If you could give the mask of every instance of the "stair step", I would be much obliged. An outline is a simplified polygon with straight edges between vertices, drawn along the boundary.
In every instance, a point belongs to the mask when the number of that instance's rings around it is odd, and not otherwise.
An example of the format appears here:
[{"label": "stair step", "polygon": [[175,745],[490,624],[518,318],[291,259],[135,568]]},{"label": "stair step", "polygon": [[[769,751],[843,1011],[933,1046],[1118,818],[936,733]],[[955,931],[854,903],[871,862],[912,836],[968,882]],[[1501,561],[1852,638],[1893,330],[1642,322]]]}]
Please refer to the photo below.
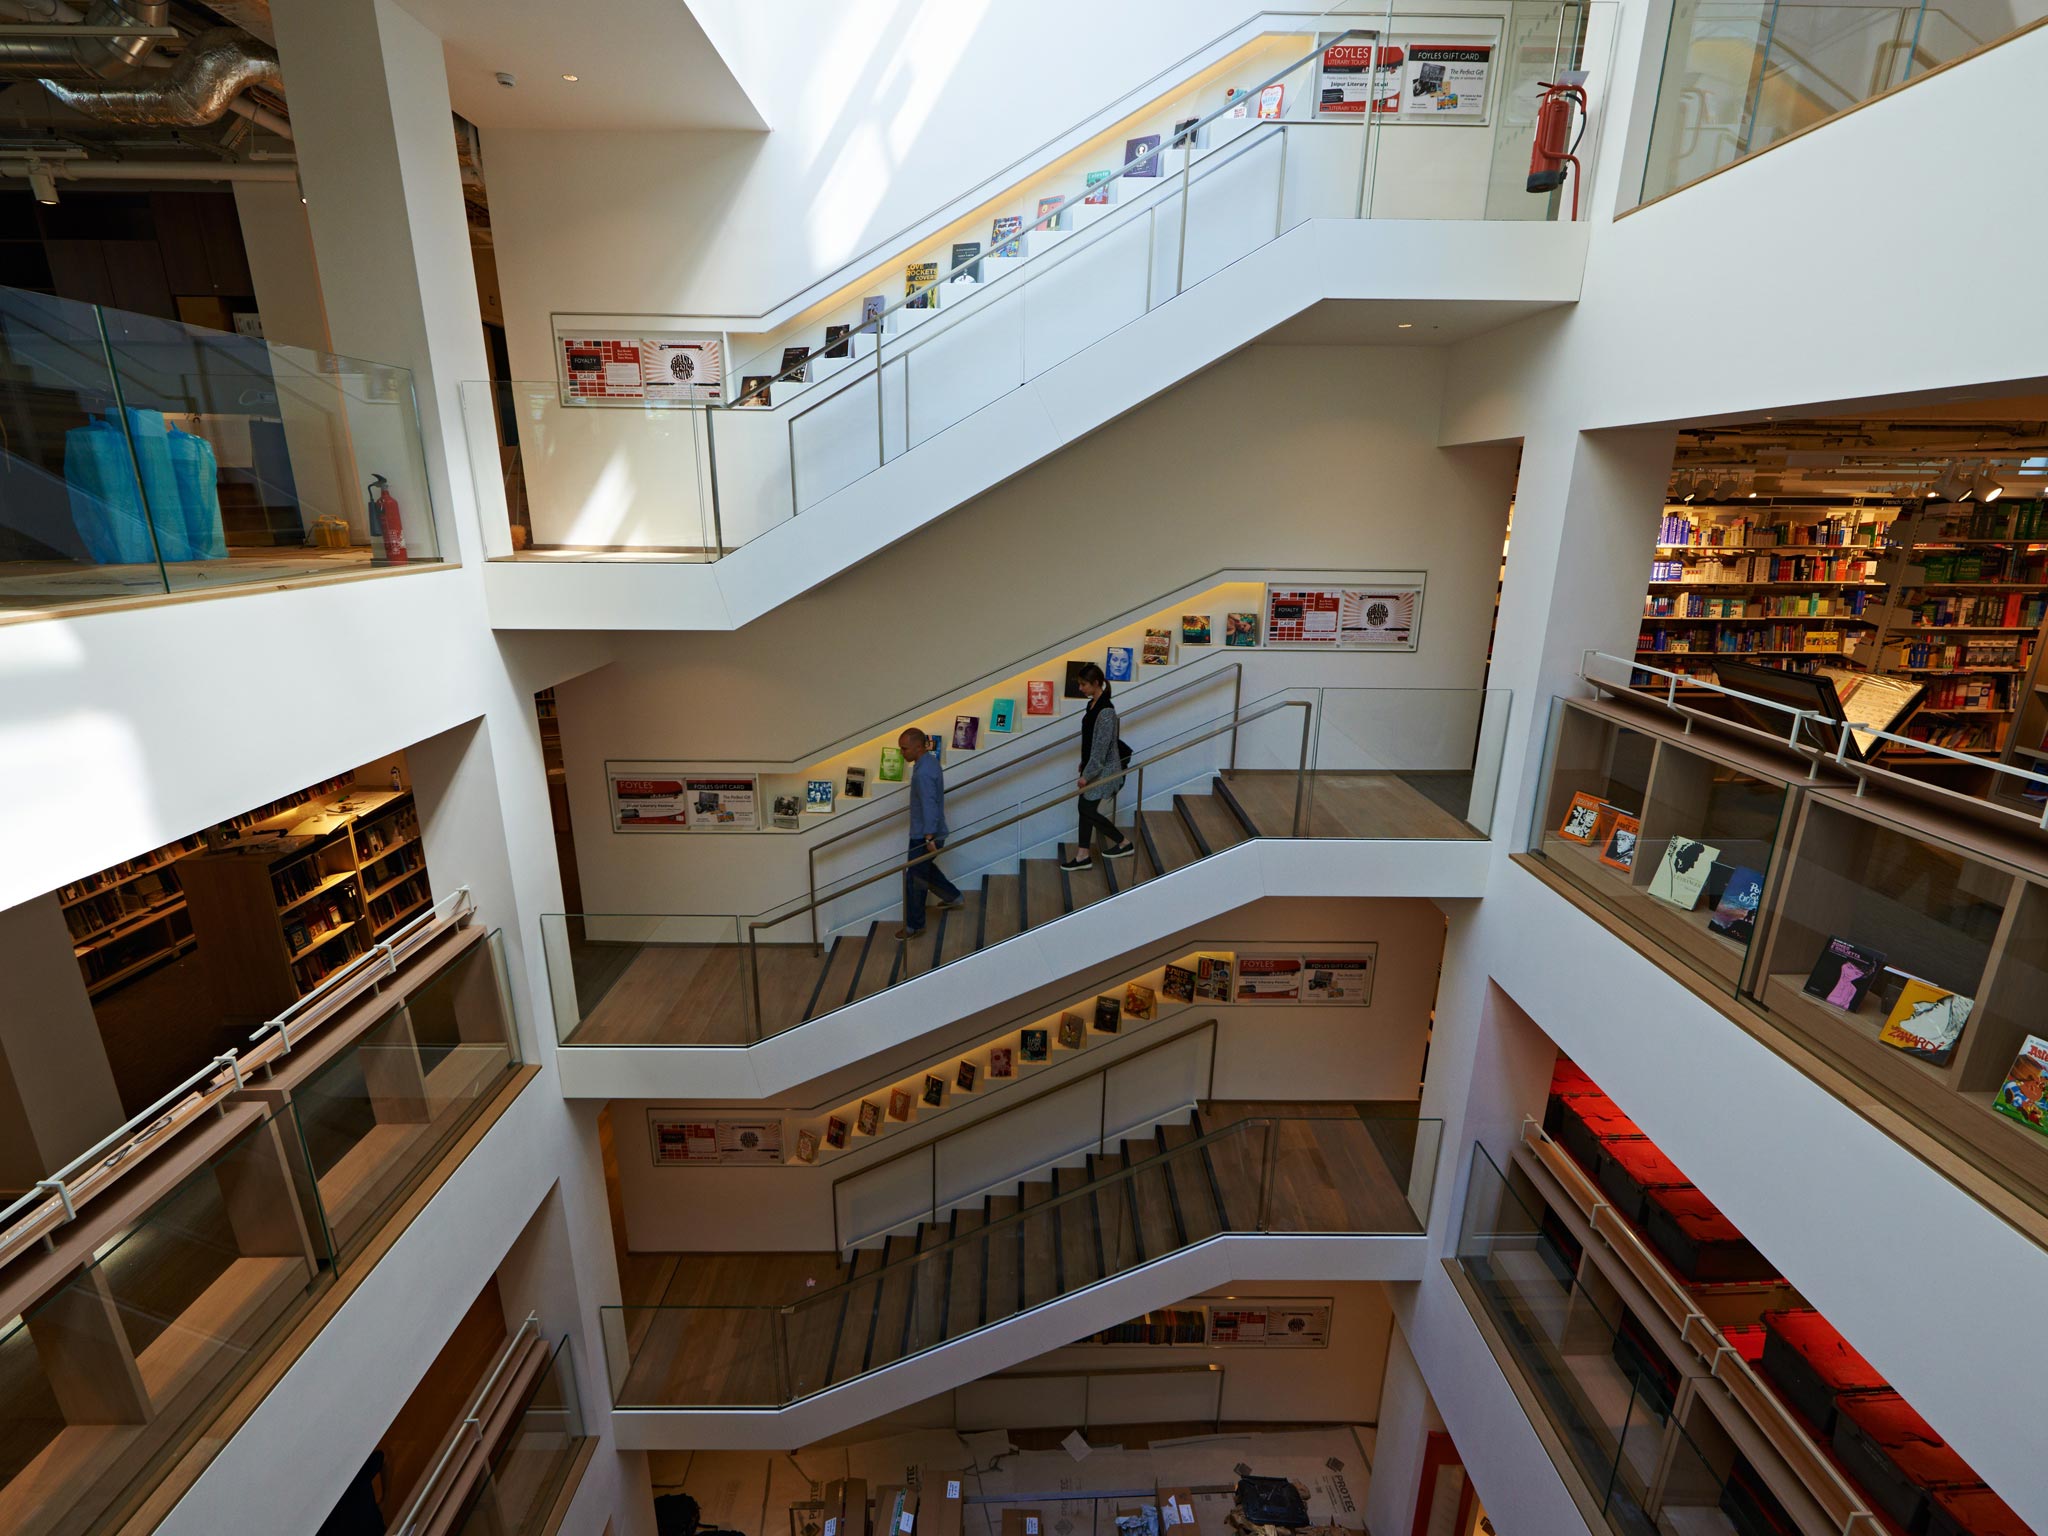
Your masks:
[{"label": "stair step", "polygon": [[924,1257],[912,1267],[908,1316],[898,1349],[898,1358],[929,1348],[941,1340],[941,1321],[945,1308],[947,1280],[947,1265],[940,1251],[950,1236],[950,1225],[943,1222],[926,1222],[920,1230],[919,1254]]},{"label": "stair step", "polygon": [[897,971],[901,963],[903,946],[896,944],[893,937],[897,922],[891,918],[871,924],[863,962],[848,998],[850,1002],[871,996],[885,989],[897,979]]},{"label": "stair step", "polygon": [[897,984],[935,968],[944,940],[944,929],[965,914],[965,907],[954,911],[928,910],[926,928],[918,938],[896,945],[897,958],[891,984]]},{"label": "stair step", "polygon": [[985,1247],[986,1281],[986,1321],[993,1323],[1013,1315],[1020,1309],[1018,1294],[1019,1266],[1019,1247],[1022,1236],[1021,1223],[1001,1224],[1021,1208],[1016,1194],[991,1195],[985,1203],[988,1222],[993,1230]]},{"label": "stair step", "polygon": [[[1264,1128],[1248,1124],[1234,1134],[1215,1136],[1206,1149],[1206,1164],[1214,1179],[1214,1195],[1218,1200],[1229,1230],[1250,1230],[1258,1218],[1261,1193],[1261,1166],[1264,1154]],[[1209,1130],[1223,1130],[1223,1126],[1210,1126]]]},{"label": "stair step", "polygon": [[1107,876],[1103,862],[1098,854],[1086,870],[1061,870],[1060,875],[1064,879],[1069,911],[1078,911],[1112,894],[1111,877]]},{"label": "stair step", "polygon": [[1141,812],[1140,829],[1147,848],[1147,854],[1159,872],[1167,872],[1195,861],[1201,855],[1178,810]]},{"label": "stair step", "polygon": [[1180,1150],[1197,1140],[1200,1134],[1195,1123],[1162,1126],[1168,1160],[1168,1174],[1178,1205],[1186,1242],[1198,1242],[1225,1229],[1205,1157],[1201,1151],[1189,1152]]},{"label": "stair step", "polygon": [[1125,1182],[1125,1202],[1137,1231],[1140,1262],[1155,1259],[1179,1246],[1160,1148],[1155,1136],[1136,1137],[1122,1142],[1125,1166],[1137,1169],[1136,1176]]},{"label": "stair step", "polygon": [[983,896],[979,888],[965,891],[965,905],[958,911],[941,914],[947,921],[941,931],[939,965],[947,964],[971,954],[978,947]]},{"label": "stair step", "polygon": [[[1138,1264],[1138,1238],[1125,1180],[1119,1180],[1096,1191],[1090,1198],[1091,1214],[1098,1225],[1107,1274],[1115,1275]],[[1120,1152],[1090,1154],[1089,1165],[1091,1180],[1107,1181],[1125,1166]]]},{"label": "stair step", "polygon": [[981,929],[981,943],[983,947],[995,944],[1020,932],[1022,916],[1018,875],[991,874],[984,877],[984,919]]},{"label": "stair step", "polygon": [[[1233,817],[1247,836],[1254,837],[1261,835],[1261,829],[1257,819],[1234,790],[1229,775],[1219,774],[1213,778],[1213,792],[1221,804]],[[1292,791],[1297,781],[1292,775],[1281,775],[1279,779],[1284,780],[1289,809],[1283,826],[1276,828],[1274,836],[1289,831],[1292,821]]]},{"label": "stair step", "polygon": [[953,1237],[969,1239],[953,1243],[949,1251],[944,1336],[951,1339],[982,1325],[983,1245],[971,1237],[983,1224],[983,1213],[977,1209],[956,1212],[950,1224]]},{"label": "stair step", "polygon": [[[1102,1278],[1102,1264],[1089,1198],[1081,1197],[1066,1201],[1060,1208],[1058,1228],[1061,1290],[1070,1291]],[[1086,1167],[1075,1166],[1054,1169],[1053,1179],[1055,1192],[1061,1194],[1080,1188],[1089,1181]]]},{"label": "stair step", "polygon": [[828,1385],[859,1373],[872,1326],[875,1283],[870,1277],[882,1266],[884,1249],[879,1247],[857,1250],[841,1295],[834,1335],[830,1348],[825,1380]]},{"label": "stair step", "polygon": [[[1045,1212],[1035,1216],[1027,1215],[1023,1224],[1021,1293],[1024,1306],[1037,1306],[1060,1295],[1057,1255],[1055,1248],[1056,1212]],[[1023,1205],[1027,1211],[1045,1205],[1053,1196],[1051,1182],[1034,1180],[1019,1187]]]},{"label": "stair step", "polygon": [[1198,845],[1206,855],[1217,853],[1246,840],[1247,834],[1234,815],[1213,794],[1175,795],[1175,803],[1190,826]]},{"label": "stair step", "polygon": [[818,980],[804,1014],[805,1019],[816,1017],[843,1005],[852,987],[860,962],[866,935],[840,935],[832,941],[823,960]]},{"label": "stair step", "polygon": [[1027,928],[1035,928],[1067,912],[1064,887],[1057,861],[1052,859],[1032,859],[1023,861],[1021,870],[1025,891],[1025,915]]}]

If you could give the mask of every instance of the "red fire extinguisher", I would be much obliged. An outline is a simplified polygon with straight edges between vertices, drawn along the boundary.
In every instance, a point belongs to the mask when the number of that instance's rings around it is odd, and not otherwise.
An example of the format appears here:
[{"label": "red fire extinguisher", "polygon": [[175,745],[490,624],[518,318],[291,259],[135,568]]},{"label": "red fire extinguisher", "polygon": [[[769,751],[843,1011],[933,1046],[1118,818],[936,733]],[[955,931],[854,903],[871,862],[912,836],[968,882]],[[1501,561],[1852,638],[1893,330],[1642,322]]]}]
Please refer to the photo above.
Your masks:
[{"label": "red fire extinguisher", "polygon": [[[1542,89],[1526,188],[1531,193],[1551,193],[1565,183],[1568,165],[1571,169],[1572,220],[1577,221],[1581,165],[1574,153],[1583,134],[1588,107],[1584,71],[1573,71],[1562,74],[1557,82],[1537,82]],[[1579,115],[1578,136],[1572,134],[1574,105]]]},{"label": "red fire extinguisher", "polygon": [[373,538],[381,537],[386,563],[405,563],[408,559],[400,506],[390,491],[386,477],[377,473],[368,486],[368,511],[370,531]]}]

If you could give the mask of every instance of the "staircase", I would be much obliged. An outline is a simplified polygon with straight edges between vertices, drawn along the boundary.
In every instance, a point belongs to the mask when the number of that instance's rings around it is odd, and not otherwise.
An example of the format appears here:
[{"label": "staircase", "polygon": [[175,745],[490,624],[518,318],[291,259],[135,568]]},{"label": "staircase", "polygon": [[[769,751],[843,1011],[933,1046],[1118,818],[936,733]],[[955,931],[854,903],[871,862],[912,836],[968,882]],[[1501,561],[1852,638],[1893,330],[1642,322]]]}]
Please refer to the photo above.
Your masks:
[{"label": "staircase", "polygon": [[964,903],[959,909],[929,912],[925,929],[917,938],[899,943],[893,938],[901,920],[893,916],[872,921],[863,931],[841,934],[830,943],[799,1021],[803,1022],[875,994],[986,947],[1066,915],[1255,836],[1287,833],[1295,775],[1235,772],[1213,776],[1207,793],[1175,793],[1171,810],[1140,810],[1134,829],[1122,829],[1138,850],[1129,858],[1105,861],[1098,852],[1090,870],[1064,871],[1057,856],[1021,859],[1016,873],[984,874],[978,885],[962,887]]}]

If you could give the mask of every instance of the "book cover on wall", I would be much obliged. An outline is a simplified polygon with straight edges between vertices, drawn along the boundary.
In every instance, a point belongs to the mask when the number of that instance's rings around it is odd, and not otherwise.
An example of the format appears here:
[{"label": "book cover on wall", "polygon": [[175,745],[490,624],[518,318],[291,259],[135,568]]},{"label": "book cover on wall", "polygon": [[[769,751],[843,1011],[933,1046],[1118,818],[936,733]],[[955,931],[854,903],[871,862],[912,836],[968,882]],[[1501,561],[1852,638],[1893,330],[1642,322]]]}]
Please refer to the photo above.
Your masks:
[{"label": "book cover on wall", "polygon": [[938,307],[936,285],[939,274],[938,262],[909,263],[905,277],[905,302],[902,307],[909,309],[929,309]]},{"label": "book cover on wall", "polygon": [[1065,202],[1064,196],[1050,196],[1039,199],[1036,212],[1036,227],[1056,231],[1065,230],[1069,227],[1067,214],[1063,211]]},{"label": "book cover on wall", "polygon": [[856,1119],[856,1129],[859,1135],[871,1137],[879,1133],[882,1117],[882,1107],[872,1100],[862,1100],[858,1107]]},{"label": "book cover on wall", "polygon": [[1148,134],[1127,140],[1124,149],[1124,162],[1127,174],[1133,177],[1157,177],[1161,175],[1161,157],[1159,152],[1162,137],[1158,134]]},{"label": "book cover on wall", "polygon": [[2030,1034],[2025,1040],[1994,1100],[1994,1110],[2042,1135],[2048,1136],[2048,1111],[2044,1111],[2044,1094],[2048,1094],[2048,1041]]},{"label": "book cover on wall", "polygon": [[1937,1065],[1945,1065],[1953,1055],[1975,1000],[1909,975],[1879,1035],[1880,1042]]},{"label": "book cover on wall", "polygon": [[1285,82],[1276,82],[1263,88],[1260,93],[1257,106],[1257,117],[1262,120],[1278,119],[1283,115],[1285,96]]},{"label": "book cover on wall", "polygon": [[1604,842],[1605,833],[1618,811],[1595,795],[1582,791],[1575,794],[1558,829],[1558,837],[1586,846],[1598,846]]},{"label": "book cover on wall", "polygon": [[826,1126],[824,1140],[827,1147],[836,1150],[844,1149],[848,1142],[848,1122],[838,1117],[829,1117]]},{"label": "book cover on wall", "polygon": [[1137,1020],[1151,1020],[1156,1016],[1157,996],[1152,988],[1137,982],[1130,982],[1126,987],[1123,1002],[1123,1012],[1126,1017]]},{"label": "book cover on wall", "polygon": [[1873,979],[1886,963],[1884,952],[1863,947],[1831,935],[1803,987],[1804,992],[1848,1012],[1853,1012],[1861,1005]]},{"label": "book cover on wall", "polygon": [[893,746],[883,746],[879,752],[878,779],[883,782],[903,782],[905,774],[905,759],[900,748]]},{"label": "book cover on wall", "polygon": [[1178,1003],[1190,1003],[1195,995],[1195,973],[1192,968],[1171,964],[1164,967],[1161,991],[1166,1000]]},{"label": "book cover on wall", "polygon": [[1010,733],[1014,730],[1015,708],[1014,699],[998,698],[992,701],[988,722],[988,730],[997,733]]},{"label": "book cover on wall", "polygon": [[773,381],[769,375],[743,376],[739,396],[734,403],[738,406],[748,408],[766,408],[772,405],[771,385]]},{"label": "book cover on wall", "polygon": [[1084,1021],[1081,1015],[1072,1012],[1062,1013],[1058,1028],[1058,1043],[1062,1049],[1080,1049],[1084,1042]]},{"label": "book cover on wall", "polygon": [[808,383],[808,362],[811,349],[807,346],[790,346],[783,349],[781,365],[777,376],[788,383]]},{"label": "book cover on wall", "polygon": [[945,759],[946,739],[942,728],[936,724],[931,727],[923,727],[927,741],[927,753],[937,762],[943,765]]},{"label": "book cover on wall", "polygon": [[1332,957],[1303,957],[1302,963],[1300,1000],[1309,1004],[1366,1006],[1371,1002],[1375,955]]},{"label": "book cover on wall", "polygon": [[952,730],[952,746],[958,750],[974,750],[978,748],[981,722],[980,717],[972,715],[959,715],[954,718]]},{"label": "book cover on wall", "polygon": [[1718,848],[1691,839],[1673,838],[1667,844],[1651,879],[1648,893],[1686,911],[1691,911],[1697,906],[1715,862],[1721,856]]},{"label": "book cover on wall", "polygon": [[1049,1059],[1050,1031],[1042,1026],[1023,1029],[1020,1035],[1019,1053],[1025,1063],[1043,1063]]},{"label": "book cover on wall", "polygon": [[850,337],[853,327],[845,324],[825,326],[825,343],[822,354],[827,359],[846,359],[851,355],[850,346]]},{"label": "book cover on wall", "polygon": [[815,1163],[818,1150],[818,1138],[815,1132],[807,1128],[799,1131],[795,1144],[795,1157],[798,1162],[809,1164]]},{"label": "book cover on wall", "polygon": [[885,295],[872,295],[862,298],[859,329],[867,333],[878,334],[890,328],[891,322],[886,318],[887,302]]},{"label": "book cover on wall", "polygon": [[963,1060],[958,1065],[956,1076],[956,1087],[963,1093],[975,1091],[979,1071],[973,1061]]},{"label": "book cover on wall", "polygon": [[1021,253],[1019,238],[1024,223],[1020,215],[997,216],[993,221],[990,244],[990,256],[1016,259]]},{"label": "book cover on wall", "polygon": [[1113,169],[1087,172],[1085,180],[1088,191],[1083,200],[1084,205],[1093,206],[1109,205],[1113,202],[1119,173]]},{"label": "book cover on wall", "polygon": [[794,794],[774,796],[772,803],[772,822],[775,827],[783,829],[796,829],[800,824],[800,819],[803,809],[803,802]]},{"label": "book cover on wall", "polygon": [[835,786],[832,780],[811,779],[806,782],[805,810],[812,813],[829,813],[835,809]]},{"label": "book cover on wall", "polygon": [[1088,662],[1084,659],[1066,661],[1063,694],[1068,699],[1085,699],[1086,695],[1081,690],[1079,681]]},{"label": "book cover on wall", "polygon": [[914,1098],[910,1088],[899,1086],[892,1089],[889,1098],[887,1112],[889,1119],[901,1122],[909,1121],[913,1112]]},{"label": "book cover on wall", "polygon": [[981,247],[979,242],[968,241],[952,243],[948,265],[949,283],[974,285],[981,281],[982,269],[980,261]]},{"label": "book cover on wall", "polygon": [[1026,684],[1026,714],[1034,716],[1050,716],[1056,712],[1054,684],[1051,680],[1029,680]]},{"label": "book cover on wall", "polygon": [[1763,873],[1745,866],[1737,866],[1730,873],[1721,895],[1708,922],[1711,931],[1745,944],[1753,938],[1756,915],[1759,909],[1763,880]]},{"label": "book cover on wall", "polygon": [[1599,857],[1601,863],[1622,872],[1627,872],[1633,869],[1640,826],[1638,818],[1617,812],[1601,847]]},{"label": "book cover on wall", "polygon": [[1233,1000],[1236,969],[1235,956],[1230,954],[1211,954],[1197,957],[1194,996],[1204,1001],[1229,1002]]},{"label": "book cover on wall", "polygon": [[1112,995],[1097,996],[1092,1026],[1096,1032],[1109,1033],[1118,1033],[1120,1029],[1122,1008],[1120,999]]},{"label": "book cover on wall", "polygon": [[1181,645],[1186,646],[1209,646],[1213,644],[1212,627],[1212,616],[1208,614],[1181,614],[1180,619]]},{"label": "book cover on wall", "polygon": [[842,791],[843,795],[850,800],[858,800],[864,798],[868,773],[864,767],[848,767]]},{"label": "book cover on wall", "polygon": [[924,1080],[922,1092],[922,1102],[928,1107],[940,1107],[943,1103],[946,1085],[943,1079],[935,1075],[927,1074]]},{"label": "book cover on wall", "polygon": [[1147,666],[1166,666],[1171,664],[1172,654],[1172,631],[1162,628],[1148,628],[1144,633],[1140,658],[1141,664]]},{"label": "book cover on wall", "polygon": [[1255,612],[1231,612],[1226,615],[1225,643],[1229,647],[1254,647],[1258,644],[1259,624],[1259,615]]},{"label": "book cover on wall", "polygon": [[1299,957],[1255,956],[1239,958],[1236,1000],[1242,1002],[1298,1001],[1300,994],[1302,962]]},{"label": "book cover on wall", "polygon": [[988,1075],[991,1080],[1012,1078],[1015,1074],[1015,1054],[1012,1048],[1007,1046],[991,1047],[989,1062]]},{"label": "book cover on wall", "polygon": [[1113,646],[1107,648],[1104,669],[1105,677],[1110,683],[1130,681],[1133,675],[1134,648],[1127,646]]}]

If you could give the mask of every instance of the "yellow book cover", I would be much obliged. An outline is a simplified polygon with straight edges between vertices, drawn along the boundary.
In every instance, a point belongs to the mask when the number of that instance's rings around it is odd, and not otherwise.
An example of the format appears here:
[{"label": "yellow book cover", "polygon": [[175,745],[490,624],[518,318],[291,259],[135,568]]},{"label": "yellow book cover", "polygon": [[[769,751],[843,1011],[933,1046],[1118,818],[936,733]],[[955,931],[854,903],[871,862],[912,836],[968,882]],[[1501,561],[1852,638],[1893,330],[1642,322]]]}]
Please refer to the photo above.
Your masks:
[{"label": "yellow book cover", "polygon": [[1918,978],[1908,977],[1879,1035],[1880,1042],[1937,1064],[1945,1064],[1952,1056],[1973,1006],[1973,1000]]}]

